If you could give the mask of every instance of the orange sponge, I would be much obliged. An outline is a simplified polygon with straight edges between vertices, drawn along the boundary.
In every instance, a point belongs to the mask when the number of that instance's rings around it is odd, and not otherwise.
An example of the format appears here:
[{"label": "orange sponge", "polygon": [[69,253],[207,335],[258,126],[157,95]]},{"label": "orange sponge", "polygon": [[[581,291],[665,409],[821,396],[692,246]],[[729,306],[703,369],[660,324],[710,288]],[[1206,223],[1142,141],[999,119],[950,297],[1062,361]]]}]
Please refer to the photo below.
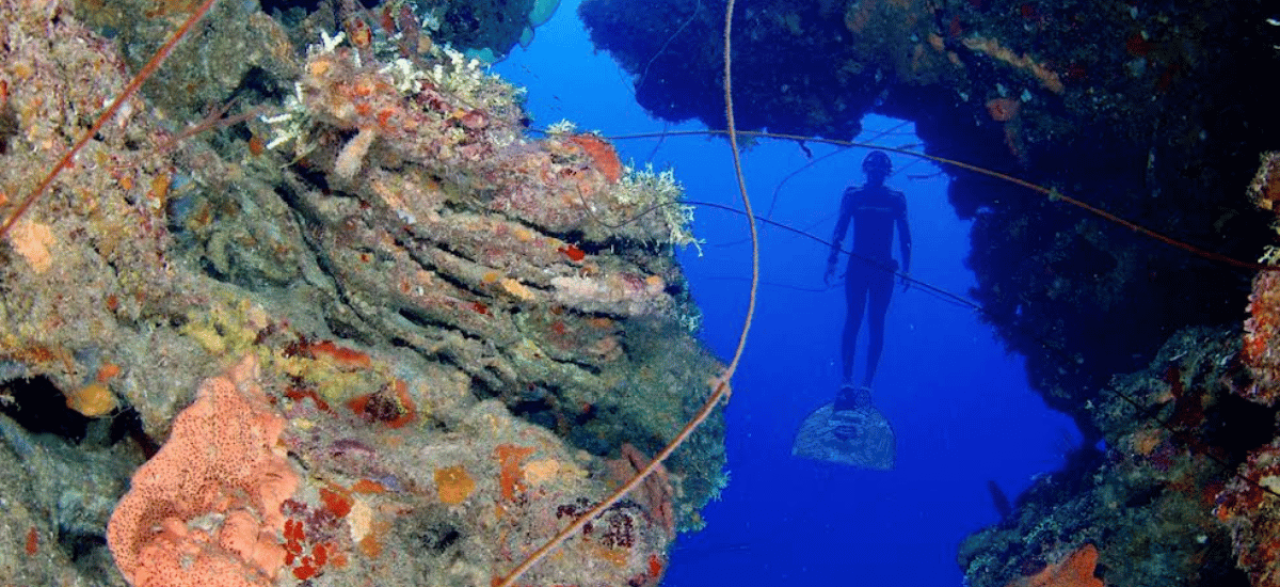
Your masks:
[{"label": "orange sponge", "polygon": [[204,381],[195,402],[175,418],[170,438],[156,456],[139,468],[132,480],[132,488],[115,508],[108,526],[108,544],[122,574],[134,587],[268,587],[284,563],[285,553],[281,538],[285,519],[280,506],[298,489],[299,477],[285,457],[279,440],[285,421],[275,413],[257,381],[257,362],[250,356],[224,375]]},{"label": "orange sponge", "polygon": [[1007,584],[1006,587],[1105,587],[1103,582],[1094,576],[1098,555],[1096,547],[1091,544],[1087,544],[1072,552],[1056,564],[1052,564],[1034,575],[1019,578]]}]

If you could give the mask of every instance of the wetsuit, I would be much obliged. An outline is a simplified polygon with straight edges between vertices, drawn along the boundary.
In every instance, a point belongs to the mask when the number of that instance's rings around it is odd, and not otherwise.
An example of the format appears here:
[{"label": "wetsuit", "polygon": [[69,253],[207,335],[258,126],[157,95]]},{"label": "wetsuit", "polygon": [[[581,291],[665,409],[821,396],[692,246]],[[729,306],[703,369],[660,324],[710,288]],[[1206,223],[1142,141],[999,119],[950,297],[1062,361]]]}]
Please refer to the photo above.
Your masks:
[{"label": "wetsuit", "polygon": [[847,384],[852,382],[856,341],[865,307],[869,317],[869,341],[867,370],[864,385],[870,388],[883,347],[885,319],[892,293],[894,273],[899,267],[891,254],[891,243],[895,223],[898,227],[904,274],[910,271],[911,239],[907,220],[905,195],[881,184],[871,183],[864,187],[848,187],[843,194],[840,214],[833,237],[828,266],[833,268],[837,261],[841,244],[851,219],[854,224],[854,241],[846,275],[846,297],[848,313],[842,339],[843,381]]}]

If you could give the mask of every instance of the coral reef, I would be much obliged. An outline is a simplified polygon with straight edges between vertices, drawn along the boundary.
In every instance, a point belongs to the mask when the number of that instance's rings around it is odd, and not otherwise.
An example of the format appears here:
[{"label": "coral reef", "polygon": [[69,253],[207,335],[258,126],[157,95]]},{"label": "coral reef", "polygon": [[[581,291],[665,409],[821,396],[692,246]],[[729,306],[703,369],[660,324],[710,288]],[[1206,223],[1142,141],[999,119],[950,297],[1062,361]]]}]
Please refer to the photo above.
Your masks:
[{"label": "coral reef", "polygon": [[[1275,405],[1280,398],[1280,350],[1280,343],[1275,339],[1280,327],[1280,277],[1274,271],[1259,271],[1254,280],[1248,306],[1250,316],[1244,325],[1243,358],[1253,377],[1254,384],[1242,391],[1246,398],[1268,405]],[[1271,151],[1263,154],[1261,164],[1248,190],[1249,197],[1259,208],[1279,214],[1275,204],[1280,197],[1280,152]],[[1260,261],[1274,266],[1277,247],[1269,246]]]},{"label": "coral reef", "polygon": [[441,2],[437,0],[417,0],[411,3],[420,5],[418,9],[428,15],[431,22],[438,23],[432,33],[442,41],[450,43],[490,62],[503,58],[518,43],[525,46],[532,41],[535,28],[549,20],[560,0],[522,0],[505,2],[492,0],[473,0],[465,2]]},{"label": "coral reef", "polygon": [[[217,13],[80,153],[76,163],[0,242],[0,407],[49,414],[64,442],[101,445],[103,470],[129,471],[161,445],[136,477],[107,530],[106,511],[124,491],[123,479],[102,479],[94,508],[49,507],[34,489],[53,485],[53,495],[78,495],[72,475],[54,478],[48,472],[76,461],[74,448],[49,459],[23,457],[29,472],[0,479],[16,501],[0,519],[11,532],[0,548],[26,561],[19,577],[35,585],[95,580],[109,584],[297,584],[486,585],[613,489],[620,459],[635,466],[666,443],[705,399],[721,366],[691,335],[698,317],[672,251],[693,242],[679,185],[671,174],[627,168],[603,138],[577,133],[527,139],[517,89],[487,74],[478,62],[426,38],[431,28],[410,14],[347,13],[340,32],[291,30],[250,3],[220,4]],[[5,218],[92,115],[124,85],[127,67],[111,43],[82,26],[85,19],[114,30],[118,5],[0,2],[0,212]],[[698,510],[724,486],[723,425],[718,415],[667,462],[665,476],[612,508],[521,581],[521,585],[652,585],[660,579],[675,530],[698,527]],[[127,55],[143,55],[186,5],[145,3],[118,36]],[[24,456],[30,420],[0,421],[9,447]],[[68,516],[37,521],[36,506]],[[274,476],[245,479],[255,462]],[[318,12],[293,24],[308,26],[326,18]],[[410,31],[423,35],[412,48],[402,42]]]},{"label": "coral reef", "polygon": [[[1105,450],[1084,446],[1075,448],[1063,470],[1040,477],[1018,500],[1013,514],[997,526],[972,535],[960,548],[959,561],[971,585],[997,587],[1029,575],[1086,542],[1096,547],[1099,573],[1106,585],[1246,586],[1251,585],[1233,551],[1251,526],[1242,516],[1254,515],[1243,501],[1225,497],[1243,487],[1231,471],[1238,464],[1256,460],[1248,451],[1270,442],[1276,431],[1275,412],[1241,399],[1235,392],[1246,380],[1237,356],[1240,351],[1238,334],[1228,329],[1195,329],[1174,335],[1145,371],[1117,378],[1088,409],[1105,433]],[[1250,544],[1265,545],[1275,540],[1263,517]],[[1241,505],[1224,513],[1224,500]]]},{"label": "coral reef", "polygon": [[[1253,587],[1280,587],[1280,573],[1277,569],[1277,538],[1280,534],[1280,412],[1274,409],[1280,396],[1280,361],[1280,343],[1275,337],[1280,319],[1277,274],[1275,270],[1262,270],[1255,277],[1248,307],[1250,317],[1245,321],[1241,355],[1250,375],[1248,382],[1235,390],[1240,397],[1272,409],[1273,417],[1269,427],[1257,426],[1272,431],[1270,443],[1256,443],[1217,497],[1216,516],[1230,528],[1239,567],[1249,573]],[[1262,154],[1258,171],[1248,189],[1249,198],[1261,209],[1276,213],[1275,200],[1280,197],[1280,153],[1272,151]],[[1272,263],[1275,249],[1271,246],[1261,261]]]},{"label": "coral reef", "polygon": [[1230,527],[1238,566],[1249,574],[1253,587],[1274,587],[1280,584],[1280,569],[1276,565],[1280,552],[1276,539],[1280,532],[1280,473],[1280,435],[1277,440],[1250,453],[1248,459],[1217,497],[1218,505],[1216,511],[1218,518]]},{"label": "coral reef", "polygon": [[[671,251],[694,242],[674,175],[627,168],[603,138],[560,129],[540,141],[525,137],[519,90],[485,73],[479,62],[438,42],[466,32],[402,3],[371,11],[332,6],[270,18],[251,3],[223,3],[159,77],[86,144],[74,166],[0,242],[0,414],[3,554],[21,583],[153,583],[471,585],[490,583],[649,460],[702,402],[720,366],[690,334],[698,316]],[[985,314],[1028,364],[1050,404],[1071,412],[1091,433],[1063,471],[1040,478],[1001,525],[968,539],[959,556],[971,585],[1272,585],[1276,517],[1275,282],[1268,271],[1257,277],[1243,347],[1237,329],[1173,329],[1239,318],[1239,278],[1171,249],[1157,248],[1006,187],[959,172],[950,196],[962,216],[975,218],[973,265]],[[779,7],[766,1],[743,12],[745,37],[774,50],[743,47],[747,71],[821,75],[802,81],[749,80],[745,126],[851,137],[859,114],[873,110],[916,120],[931,153],[952,154],[1106,202],[1106,209],[1234,255],[1269,239],[1259,217],[1216,195],[1244,178],[1273,115],[1240,80],[1212,86],[1209,75],[1276,57],[1258,52],[1264,20],[1253,5],[1168,7],[1069,2],[1059,5],[862,0]],[[180,2],[0,2],[0,214],[12,214],[21,198],[125,82],[126,56],[140,62],[189,6]],[[521,585],[654,585],[662,578],[674,532],[699,525],[698,511],[724,484],[723,424],[716,417],[631,497],[613,506],[523,579]],[[616,53],[637,76],[638,98],[669,117],[721,116],[698,101],[717,77],[687,65],[718,24],[713,6],[669,1],[645,6],[664,26],[601,12],[612,27],[640,27],[638,35],[605,35],[640,51]],[[1249,194],[1263,209],[1274,209],[1275,156],[1268,156]],[[522,27],[546,7],[514,2]],[[124,475],[162,445],[125,494]],[[87,20],[116,36],[119,46],[81,25]],[[1147,371],[1101,383],[1151,358]],[[590,0],[582,14],[621,3]],[[1187,269],[1206,285],[1186,287]],[[1240,43],[1203,44],[1209,35]]]},{"label": "coral reef", "polygon": [[[297,64],[293,54],[295,50],[287,31],[259,9],[257,2],[218,2],[200,26],[176,49],[172,58],[185,66],[161,68],[144,87],[150,102],[164,108],[168,116],[181,121],[198,120],[230,97],[246,100],[259,100],[282,91],[284,82],[297,77]],[[110,2],[75,0],[75,13],[77,20],[121,42],[118,51],[132,68],[142,67],[193,7],[194,3],[182,1],[123,0]]]},{"label": "coral reef", "polygon": [[[660,464],[655,473],[646,479],[638,493],[638,500],[644,508],[648,516],[660,527],[666,529],[667,533],[674,537],[676,532],[676,523],[673,502],[673,493],[668,472]],[[621,451],[621,458],[607,463],[619,485],[627,482],[649,463],[650,459],[630,444],[623,444]]]}]

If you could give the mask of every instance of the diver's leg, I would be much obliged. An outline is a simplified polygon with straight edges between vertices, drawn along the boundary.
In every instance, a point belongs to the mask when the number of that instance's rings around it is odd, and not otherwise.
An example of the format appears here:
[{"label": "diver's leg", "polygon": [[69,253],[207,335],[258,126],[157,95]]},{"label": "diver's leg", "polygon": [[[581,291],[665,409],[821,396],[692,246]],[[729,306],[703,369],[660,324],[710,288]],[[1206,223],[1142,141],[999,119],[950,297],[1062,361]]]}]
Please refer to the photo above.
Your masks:
[{"label": "diver's leg", "polygon": [[887,312],[892,295],[895,272],[889,271],[877,270],[877,274],[871,279],[869,298],[869,343],[867,368],[863,387],[870,388],[874,379],[883,348],[884,338],[884,328]]},{"label": "diver's leg", "polygon": [[852,384],[855,358],[856,344],[866,303],[867,293],[866,264],[850,261],[846,275],[846,292],[847,312],[845,325],[842,337],[842,384]]}]

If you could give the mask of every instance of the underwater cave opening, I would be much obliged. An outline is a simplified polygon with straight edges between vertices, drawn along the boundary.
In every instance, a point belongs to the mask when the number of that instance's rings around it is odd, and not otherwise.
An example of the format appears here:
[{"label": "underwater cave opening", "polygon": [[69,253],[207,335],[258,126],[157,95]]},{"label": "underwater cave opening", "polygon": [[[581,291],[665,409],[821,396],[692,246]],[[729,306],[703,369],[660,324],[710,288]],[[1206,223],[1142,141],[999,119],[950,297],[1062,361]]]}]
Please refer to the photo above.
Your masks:
[{"label": "underwater cave opening", "polygon": [[[701,585],[710,582],[760,586],[780,581],[845,582],[852,576],[867,584],[959,584],[956,547],[967,534],[1000,521],[987,484],[992,481],[1011,497],[1027,487],[1033,476],[1057,469],[1080,446],[1082,437],[1070,418],[1051,410],[1029,389],[1023,361],[1006,350],[974,311],[913,288],[905,294],[897,285],[886,325],[886,343],[876,382],[875,401],[892,421],[898,435],[898,466],[891,472],[862,471],[791,458],[790,445],[798,424],[809,411],[831,400],[840,382],[839,337],[845,311],[842,287],[822,284],[827,247],[781,229],[763,230],[762,287],[759,312],[727,412],[730,485],[703,513],[707,528],[679,537],[664,586]],[[700,130],[696,123],[667,124],[649,117],[635,102],[629,78],[604,54],[596,54],[568,2],[527,50],[517,50],[494,70],[529,91],[526,105],[537,128],[568,118],[582,131],[595,130],[607,136],[650,131]],[[753,142],[745,154],[749,186],[759,214],[826,239],[832,233],[843,187],[862,181],[863,148],[825,158],[835,147],[763,140]],[[704,206],[695,210],[694,232],[705,244],[678,253],[702,313],[701,338],[722,357],[730,354],[745,307],[749,258],[742,215]],[[963,297],[975,278],[965,265],[971,221],[960,221],[946,198],[947,178],[930,164],[894,155],[895,172],[888,185],[906,193],[913,240],[912,277]],[[673,168],[689,199],[739,208],[728,149],[720,138],[668,138],[617,143],[622,159],[637,167]],[[863,121],[864,138],[895,147],[921,144],[909,123],[873,115]],[[788,175],[816,159],[823,160],[789,180]],[[862,346],[857,355],[859,374],[866,359]]]},{"label": "underwater cave opening", "polygon": [[[144,431],[138,413],[132,408],[118,406],[108,390],[96,380],[75,389],[64,390],[46,376],[0,380],[0,414],[6,417],[4,426],[13,426],[3,432],[14,442],[26,442],[36,438],[40,442],[65,443],[91,449],[112,446],[126,438],[138,443],[145,454],[152,454],[157,447],[154,441]],[[110,417],[96,417],[107,413]]]},{"label": "underwater cave opening", "polygon": [[28,379],[22,378],[0,383],[0,412],[12,419],[14,423],[33,434],[52,434],[74,444],[84,440],[90,419],[69,407],[66,397],[49,378],[42,376]]},{"label": "underwater cave opening", "polygon": [[[728,412],[728,446],[732,481],[723,500],[707,508],[708,529],[678,543],[667,585],[698,584],[699,578],[740,568],[742,582],[834,580],[852,568],[870,583],[954,584],[960,581],[954,548],[965,535],[1000,519],[986,486],[990,480],[1012,497],[1030,485],[1033,476],[1060,468],[1084,440],[1069,417],[1048,409],[1028,385],[1023,359],[1009,354],[976,312],[915,286],[905,293],[896,285],[886,323],[886,341],[872,396],[898,433],[898,463],[894,472],[878,473],[792,459],[789,446],[799,422],[813,409],[832,399],[840,382],[840,337],[846,310],[842,284],[823,285],[827,247],[785,230],[763,229],[762,292],[753,334]],[[784,177],[811,161],[795,144],[764,142],[748,151],[749,182],[765,210],[774,187],[783,185],[771,219],[827,239],[834,227],[843,188],[863,181],[860,165],[866,149],[837,154],[783,184]],[[906,194],[913,244],[912,277],[962,297],[975,283],[965,263],[971,222],[959,220],[945,197],[948,179],[932,166],[894,155],[895,174],[886,183]],[[723,354],[728,347],[745,303],[746,248],[740,215],[700,208],[694,232],[706,240],[703,257],[687,251],[682,259],[694,294],[704,312],[704,340]],[[727,178],[672,144],[659,152],[670,155],[692,198],[733,204]],[[864,138],[891,146],[920,143],[903,121],[871,116],[864,120]],[[865,369],[867,328],[864,322],[856,356],[855,377]],[[835,148],[810,146],[816,160]]]}]

